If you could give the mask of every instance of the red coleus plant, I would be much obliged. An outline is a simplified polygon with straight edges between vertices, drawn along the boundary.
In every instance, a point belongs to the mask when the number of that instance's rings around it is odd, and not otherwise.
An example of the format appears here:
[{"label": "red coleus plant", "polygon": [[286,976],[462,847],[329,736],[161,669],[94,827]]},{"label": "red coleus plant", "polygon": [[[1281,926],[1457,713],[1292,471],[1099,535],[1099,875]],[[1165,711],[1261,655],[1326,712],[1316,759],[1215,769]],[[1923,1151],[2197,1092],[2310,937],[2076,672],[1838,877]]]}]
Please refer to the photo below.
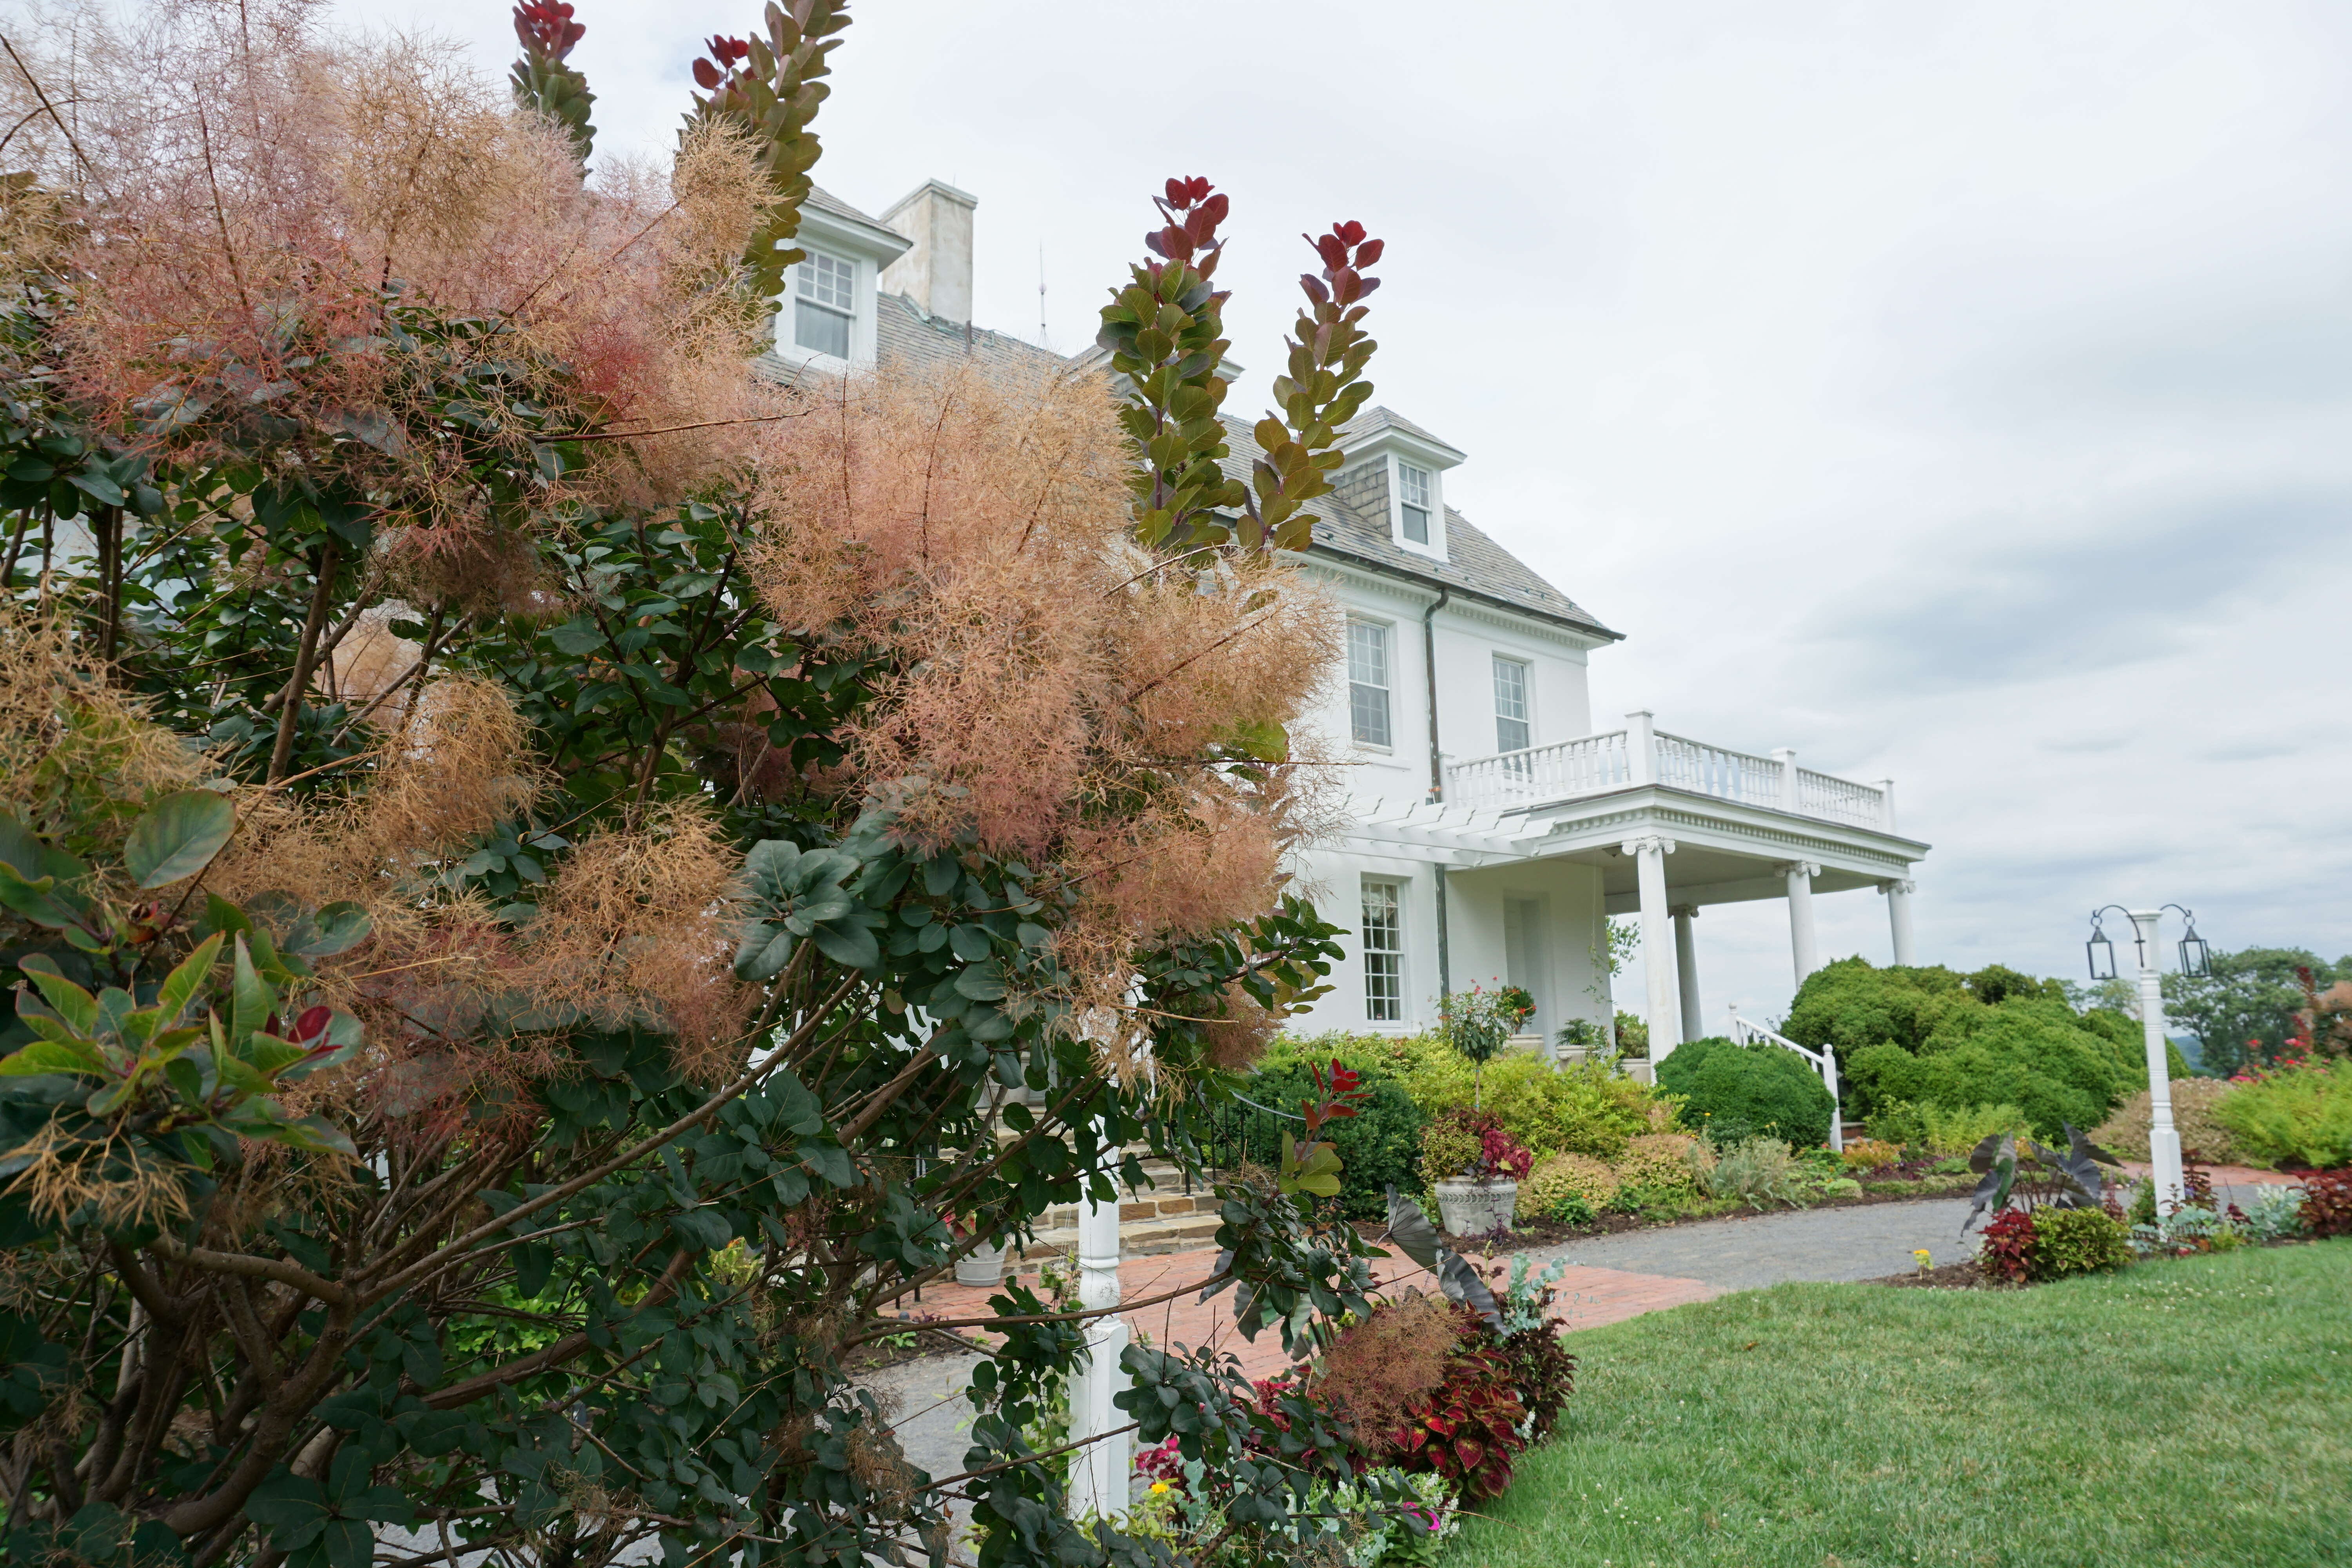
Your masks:
[{"label": "red coleus plant", "polygon": [[1497,1496],[1510,1482],[1515,1457],[1526,1445],[1518,1430],[1527,1415],[1504,1361],[1491,1347],[1465,1348],[1449,1360],[1445,1381],[1408,1405],[1400,1426],[1387,1434],[1382,1445],[1398,1468],[1438,1474],[1469,1500]]},{"label": "red coleus plant", "polygon": [[1981,1269],[1996,1278],[2015,1284],[2024,1284],[2030,1276],[2036,1230],[2031,1212],[2021,1208],[2004,1209],[1984,1226],[1978,1260]]}]

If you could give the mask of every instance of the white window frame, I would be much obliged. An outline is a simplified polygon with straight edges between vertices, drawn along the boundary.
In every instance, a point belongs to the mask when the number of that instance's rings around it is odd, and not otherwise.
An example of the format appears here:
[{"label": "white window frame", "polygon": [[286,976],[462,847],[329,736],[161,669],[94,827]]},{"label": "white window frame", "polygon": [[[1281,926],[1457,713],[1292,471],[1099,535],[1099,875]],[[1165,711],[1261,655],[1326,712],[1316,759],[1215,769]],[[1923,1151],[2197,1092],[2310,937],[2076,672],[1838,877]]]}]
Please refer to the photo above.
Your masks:
[{"label": "white window frame", "polygon": [[[1347,650],[1349,734],[1353,745],[1386,752],[1392,749],[1395,723],[1394,701],[1395,647],[1391,624],[1366,617],[1349,616],[1347,622]],[[1379,683],[1359,679],[1359,631],[1371,634],[1376,640],[1381,668]],[[1380,720],[1380,739],[1367,739],[1363,721],[1370,694],[1376,692]]]},{"label": "white window frame", "polygon": [[[1433,528],[1435,480],[1433,473],[1426,468],[1399,459],[1397,466],[1400,531],[1404,542],[1426,549],[1433,548]],[[1417,516],[1422,537],[1414,538],[1414,524]]]},{"label": "white window frame", "polygon": [[1364,1016],[1369,1024],[1402,1024],[1404,1020],[1404,883],[1401,879],[1366,875],[1360,879],[1359,941],[1363,977]]},{"label": "white window frame", "polygon": [[[793,348],[812,356],[849,361],[856,356],[858,339],[861,262],[856,258],[813,246],[803,247],[804,258],[791,268],[791,322],[780,322],[780,331],[789,331]],[[839,321],[844,351],[836,354],[831,350],[802,342],[798,335],[802,310],[818,311]]]},{"label": "white window frame", "polygon": [[[1447,541],[1442,469],[1433,463],[1391,452],[1387,457],[1392,542],[1408,552],[1442,562],[1447,560]],[[1427,510],[1429,538],[1414,541],[1406,531],[1408,509]],[[1407,501],[1407,475],[1420,475],[1419,502]]]},{"label": "white window frame", "polygon": [[[1527,750],[1536,743],[1533,727],[1533,673],[1530,660],[1496,652],[1491,661],[1497,753]],[[1506,670],[1515,672],[1516,693],[1507,689]],[[1510,744],[1510,725],[1517,726],[1518,744]],[[1510,710],[1516,700],[1517,712]]]}]

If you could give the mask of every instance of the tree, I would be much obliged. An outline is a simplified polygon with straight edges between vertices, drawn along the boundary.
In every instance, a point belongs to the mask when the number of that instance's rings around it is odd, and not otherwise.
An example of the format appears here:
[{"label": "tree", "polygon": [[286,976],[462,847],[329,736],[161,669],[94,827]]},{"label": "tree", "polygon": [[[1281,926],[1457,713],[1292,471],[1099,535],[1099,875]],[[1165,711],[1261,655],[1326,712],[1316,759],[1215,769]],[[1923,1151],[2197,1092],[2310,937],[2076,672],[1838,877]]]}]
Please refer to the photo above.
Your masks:
[{"label": "tree", "polygon": [[2307,1006],[2301,970],[2309,970],[2319,990],[2347,975],[2346,964],[2330,965],[2305,949],[2251,948],[2210,953],[2209,978],[2168,972],[2161,980],[2168,1024],[2198,1036],[2201,1071],[2224,1078],[2246,1067],[2264,1065],[2278,1059],[2288,1041],[2303,1032],[2297,1015]]},{"label": "tree", "polygon": [[[972,1247],[1033,1237],[1047,1207],[1137,1179],[1136,1148],[1193,1169],[1225,1075],[1328,970],[1337,932],[1279,880],[1302,792],[1282,740],[1331,646],[1326,610],[1265,548],[1297,533],[1274,506],[1329,466],[1331,410],[1362,367],[1346,280],[1377,242],[1328,235],[1289,382],[1257,530],[1140,552],[1119,409],[1090,384],[875,380],[795,398],[749,375],[746,315],[814,157],[807,82],[846,19],[806,1],[766,18],[779,118],[698,114],[665,189],[583,184],[573,132],[413,47],[320,39],[295,8],[164,14],[131,47],[75,60],[76,115],[56,111],[58,37],[29,40],[11,87],[36,178],[8,186],[0,589],[0,978],[15,987],[0,1058],[6,1508],[12,1556],[359,1568],[395,1523],[520,1561],[590,1564],[653,1540],[673,1558],[846,1563],[944,1548],[950,1497],[971,1501],[987,1564],[1140,1563],[1166,1552],[1071,1513],[1055,1470],[1023,1436],[1083,1346],[1082,1320],[1013,1285],[993,1300],[966,1474],[916,1473],[848,1371],[907,1296]],[[1295,1394],[1258,1399],[1227,1356],[1159,1345],[1128,1351],[1140,1432],[1202,1463],[1237,1547],[1263,1541],[1349,1464],[1345,1428]],[[1223,1265],[1241,1327],[1300,1348],[1367,1300],[1366,1246],[1266,1183],[1222,1185]]]}]

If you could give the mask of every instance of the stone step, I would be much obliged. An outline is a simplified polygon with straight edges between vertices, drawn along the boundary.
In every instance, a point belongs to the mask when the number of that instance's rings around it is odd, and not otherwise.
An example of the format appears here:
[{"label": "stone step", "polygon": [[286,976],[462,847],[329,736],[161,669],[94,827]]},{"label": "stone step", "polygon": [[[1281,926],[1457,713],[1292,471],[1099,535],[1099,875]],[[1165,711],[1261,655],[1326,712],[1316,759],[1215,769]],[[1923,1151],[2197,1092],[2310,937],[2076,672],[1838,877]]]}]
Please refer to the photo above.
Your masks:
[{"label": "stone step", "polygon": [[[1194,1249],[1211,1244],[1222,1221],[1213,1212],[1174,1215],[1122,1221],[1120,1231],[1121,1256],[1129,1258]],[[1073,1253],[1077,1246],[1077,1232],[1074,1224],[1042,1230],[1021,1255],[1026,1262]]]}]

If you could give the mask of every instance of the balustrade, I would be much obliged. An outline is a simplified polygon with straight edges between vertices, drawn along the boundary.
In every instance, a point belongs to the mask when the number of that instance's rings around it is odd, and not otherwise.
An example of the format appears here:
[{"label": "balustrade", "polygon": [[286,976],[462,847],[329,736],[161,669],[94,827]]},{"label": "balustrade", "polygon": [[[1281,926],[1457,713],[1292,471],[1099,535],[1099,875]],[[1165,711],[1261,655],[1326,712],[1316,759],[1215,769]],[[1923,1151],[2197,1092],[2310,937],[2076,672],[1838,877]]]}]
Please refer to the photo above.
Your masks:
[{"label": "balustrade", "polygon": [[1446,769],[1445,804],[1478,810],[1504,810],[1599,794],[1653,779],[1661,785],[1726,801],[1781,810],[1857,826],[1892,830],[1891,798],[1878,787],[1799,767],[1791,755],[1760,756],[1652,730],[1646,714],[1637,714],[1633,727],[1454,763]]}]

